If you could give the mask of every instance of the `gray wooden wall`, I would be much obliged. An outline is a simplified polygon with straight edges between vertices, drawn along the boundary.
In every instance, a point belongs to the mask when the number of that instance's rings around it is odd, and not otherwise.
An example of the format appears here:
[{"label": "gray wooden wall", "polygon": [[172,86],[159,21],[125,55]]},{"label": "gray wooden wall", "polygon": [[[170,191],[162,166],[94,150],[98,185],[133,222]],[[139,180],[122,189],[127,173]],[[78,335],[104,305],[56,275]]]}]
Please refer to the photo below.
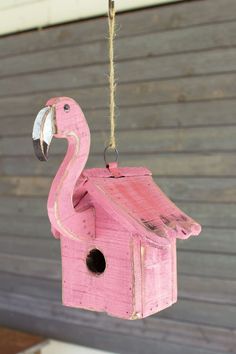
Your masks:
[{"label": "gray wooden wall", "polygon": [[41,163],[34,158],[31,143],[31,130],[35,115],[52,95],[65,95],[74,97],[84,110],[92,131],[92,148],[88,166],[103,166],[102,151],[108,135],[107,86],[107,47],[106,38],[107,24],[104,18],[88,20],[47,29],[0,38],[0,269],[0,323],[52,337],[122,353],[198,354],[236,353],[236,205],[236,99],[236,0],[196,0],[137,11],[118,16],[118,37],[116,41],[117,69],[119,73],[118,99],[119,103],[118,136],[122,165],[145,165],[152,170],[156,180],[169,196],[184,210],[203,224],[201,237],[178,243],[179,301],[175,306],[142,321],[126,322],[95,313],[61,307],[60,262],[59,243],[52,238],[46,211],[46,199],[51,181],[65,152],[65,142],[54,142],[49,163]]}]

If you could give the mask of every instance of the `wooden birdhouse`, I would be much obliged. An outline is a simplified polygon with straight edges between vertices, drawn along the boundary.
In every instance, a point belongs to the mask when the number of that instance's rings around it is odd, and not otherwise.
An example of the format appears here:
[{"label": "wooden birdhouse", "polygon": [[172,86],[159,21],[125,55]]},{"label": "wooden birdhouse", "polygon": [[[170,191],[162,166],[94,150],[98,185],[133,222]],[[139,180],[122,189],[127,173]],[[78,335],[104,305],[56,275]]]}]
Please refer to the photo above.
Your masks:
[{"label": "wooden birdhouse", "polygon": [[176,249],[176,239],[187,239],[190,235],[199,235],[201,227],[172,203],[154,182],[148,169],[141,167],[120,167],[115,163],[110,163],[104,168],[84,169],[89,154],[90,138],[89,129],[81,109],[73,99],[63,97],[49,100],[45,108],[39,112],[34,125],[33,138],[36,155],[42,160],[46,160],[49,146],[52,136],[69,140],[67,153],[52,184],[48,201],[48,214],[51,222],[53,235],[61,242],[63,304],[67,306],[106,312],[111,315],[125,319],[136,319],[145,317],[162,310],[176,302],[177,296]]}]

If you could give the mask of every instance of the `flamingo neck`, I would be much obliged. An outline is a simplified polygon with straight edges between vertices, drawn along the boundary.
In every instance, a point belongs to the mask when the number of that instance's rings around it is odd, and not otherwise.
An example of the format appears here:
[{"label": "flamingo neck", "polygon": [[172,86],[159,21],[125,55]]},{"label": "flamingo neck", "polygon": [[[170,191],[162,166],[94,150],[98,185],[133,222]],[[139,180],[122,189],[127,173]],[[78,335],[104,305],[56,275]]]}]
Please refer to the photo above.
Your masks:
[{"label": "flamingo neck", "polygon": [[[74,236],[73,226],[71,225],[70,221],[76,214],[73,204],[73,195],[76,183],[82,172],[88,159],[90,144],[90,132],[87,123],[83,122],[83,128],[78,132],[71,131],[66,134],[66,138],[68,142],[68,147],[66,155],[53,181],[50,191],[48,201],[48,213],[52,226],[59,231],[59,232],[72,237]],[[62,136],[55,136],[59,138]]]}]

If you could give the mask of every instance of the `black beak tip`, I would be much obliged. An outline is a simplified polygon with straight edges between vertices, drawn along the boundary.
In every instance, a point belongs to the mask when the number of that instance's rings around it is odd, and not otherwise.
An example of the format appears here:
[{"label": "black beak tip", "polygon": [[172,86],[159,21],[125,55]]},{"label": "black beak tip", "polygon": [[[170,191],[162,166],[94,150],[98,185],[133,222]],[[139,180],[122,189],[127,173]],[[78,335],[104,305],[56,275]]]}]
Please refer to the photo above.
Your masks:
[{"label": "black beak tip", "polygon": [[43,144],[41,145],[40,139],[33,139],[33,145],[35,154],[37,158],[41,161],[47,161],[48,159],[48,151],[49,147],[47,143],[43,141]]}]

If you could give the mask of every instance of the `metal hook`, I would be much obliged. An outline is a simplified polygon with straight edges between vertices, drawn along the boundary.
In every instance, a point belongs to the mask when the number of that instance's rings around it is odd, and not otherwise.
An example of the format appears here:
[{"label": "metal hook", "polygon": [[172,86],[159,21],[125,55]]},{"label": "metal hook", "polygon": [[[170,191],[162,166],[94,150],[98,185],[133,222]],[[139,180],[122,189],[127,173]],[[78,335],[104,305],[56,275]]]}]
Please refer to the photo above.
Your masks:
[{"label": "metal hook", "polygon": [[112,162],[117,162],[119,157],[119,153],[117,149],[115,147],[111,147],[109,144],[104,150],[104,159],[106,166],[108,165],[107,158],[107,153],[109,150],[113,150],[115,154],[115,160]]}]

